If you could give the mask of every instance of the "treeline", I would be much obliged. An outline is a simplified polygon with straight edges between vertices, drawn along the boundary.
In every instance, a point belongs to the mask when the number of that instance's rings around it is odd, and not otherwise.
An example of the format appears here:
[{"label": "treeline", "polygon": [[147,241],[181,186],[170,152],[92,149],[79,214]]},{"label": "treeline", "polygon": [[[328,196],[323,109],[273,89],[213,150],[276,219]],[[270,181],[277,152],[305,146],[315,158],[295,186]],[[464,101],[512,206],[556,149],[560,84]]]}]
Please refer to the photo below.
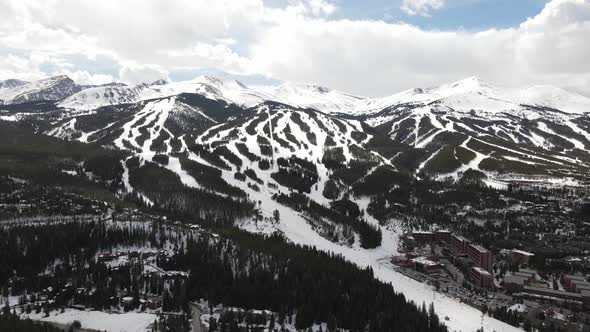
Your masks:
[{"label": "treeline", "polygon": [[[221,304],[246,309],[267,309],[277,313],[276,322],[277,327],[294,316],[297,329],[305,329],[318,322],[326,322],[331,331],[340,328],[356,331],[447,331],[436,316],[420,309],[395,292],[392,286],[375,280],[372,269],[361,269],[339,257],[310,248],[287,244],[283,238],[275,236],[266,238],[245,233],[233,228],[219,228],[219,237],[212,237],[205,233],[194,237],[180,228],[148,227],[130,227],[128,223],[108,227],[103,223],[89,222],[0,229],[0,265],[2,269],[1,287],[12,295],[34,294],[52,287],[56,295],[53,304],[43,302],[30,309],[47,312],[73,302],[98,308],[109,308],[113,306],[112,298],[120,291],[124,291],[135,301],[125,310],[135,308],[135,303],[148,294],[162,294],[164,311],[188,311],[188,302],[206,298],[211,305]],[[161,247],[166,243],[176,243],[177,251],[157,259],[157,266],[168,271],[191,271],[186,279],[159,281],[143,274],[142,264],[127,264],[115,269],[95,260],[97,253],[110,247],[129,246]],[[186,319],[168,323],[185,327]],[[83,297],[77,290],[81,286],[87,291]]]},{"label": "treeline", "polygon": [[[494,310],[487,310],[488,315],[494,318],[516,327],[520,328],[521,326],[525,331],[529,332],[533,330],[532,328],[531,321],[526,317],[522,314],[518,312],[513,310],[509,310],[505,307],[501,307]],[[545,331],[553,331],[550,329],[545,329]]]},{"label": "treeline", "polygon": [[0,316],[0,331],[9,332],[62,332],[62,329],[53,326],[48,323],[35,322],[29,319],[21,319],[18,315],[8,312],[9,313],[3,312]]},{"label": "treeline", "polygon": [[[124,159],[127,153],[122,151],[105,149],[93,144],[87,144],[72,142],[66,142],[56,138],[34,133],[32,129],[18,123],[8,123],[0,121],[0,174],[22,178],[42,186],[58,186],[64,190],[106,201],[116,201],[114,192],[122,187],[121,175],[122,171],[120,160]],[[64,170],[71,171],[72,174],[65,173]]]},{"label": "treeline", "polygon": [[108,206],[102,202],[84,197],[84,196],[65,191],[58,187],[40,186],[20,179],[0,176],[0,220],[20,218],[43,215],[64,215],[102,214],[108,210]]},{"label": "treeline", "polygon": [[[171,235],[164,230],[141,223],[136,223],[132,226],[126,222],[118,222],[114,224],[105,221],[95,222],[78,222],[74,221],[66,223],[28,226],[13,226],[0,228],[0,285],[5,286],[10,281],[12,295],[17,295],[24,290],[39,291],[50,286],[57,289],[60,284],[53,284],[59,280],[67,280],[72,277],[69,273],[74,270],[81,269],[88,264],[94,264],[98,252],[115,250],[120,247],[142,247],[163,248],[165,243],[182,243],[180,235]],[[68,266],[61,266],[55,262],[64,264]]]},{"label": "treeline", "polygon": [[[253,215],[255,204],[246,198],[238,198],[224,197],[204,190],[186,187],[177,174],[154,163],[147,162],[142,166],[132,158],[126,163],[130,170],[129,180],[132,186],[153,202],[152,209],[164,212],[178,219],[187,220],[203,224],[221,224],[232,225],[235,220]],[[190,172],[203,172],[204,168],[196,168]]]},{"label": "treeline", "polygon": [[264,308],[278,313],[277,325],[283,324],[288,317],[296,314],[294,324],[297,329],[304,329],[316,323],[326,322],[330,331],[340,328],[352,331],[447,331],[434,313],[430,315],[407,301],[403,295],[396,294],[392,286],[375,280],[372,269],[362,270],[340,257],[324,253],[312,248],[287,244],[282,238],[276,236],[264,238],[237,231],[225,231],[234,239],[239,239],[239,246],[232,240],[224,239],[213,246],[200,242],[190,243],[184,258],[179,257],[179,262],[183,260],[191,272],[187,281],[189,297],[206,299],[212,304],[245,308]]},{"label": "treeline", "polygon": [[[18,296],[18,306],[14,310],[21,314],[42,313],[47,317],[53,310],[61,310],[73,304],[100,310],[145,310],[149,299],[156,299],[164,312],[189,312],[185,286],[185,274],[154,272],[153,268],[147,270],[145,265],[165,266],[173,250],[184,251],[185,238],[193,235],[174,231],[162,224],[149,225],[141,222],[72,222],[54,225],[18,226],[0,230],[0,264],[0,287],[3,296]],[[125,251],[126,261],[118,262],[115,252],[126,248],[152,248],[147,254],[131,250]],[[99,253],[112,253],[107,260],[100,259]],[[122,301],[121,296],[129,297],[132,301]]]},{"label": "treeline", "polygon": [[204,187],[213,191],[236,197],[246,197],[246,193],[239,188],[228,184],[222,177],[222,171],[218,169],[198,162],[182,156],[179,160],[180,160],[181,167],[201,185]]},{"label": "treeline", "polygon": [[[303,211],[310,217],[316,220],[320,220],[325,218],[339,224],[351,227],[355,232],[359,234],[361,241],[361,247],[366,248],[374,248],[381,245],[382,235],[381,229],[368,223],[360,217],[360,213],[355,203],[349,200],[336,202],[329,208],[315,202],[304,195],[292,192],[288,195],[282,194],[274,194],[273,199],[282,204],[292,208],[297,211]],[[356,206],[355,210],[351,205]]]},{"label": "treeline", "polygon": [[282,158],[277,158],[277,164],[279,168],[278,172],[272,173],[271,177],[280,184],[284,186],[301,192],[310,193],[312,186],[316,184],[319,178],[316,165],[309,161],[292,156],[288,159]]}]

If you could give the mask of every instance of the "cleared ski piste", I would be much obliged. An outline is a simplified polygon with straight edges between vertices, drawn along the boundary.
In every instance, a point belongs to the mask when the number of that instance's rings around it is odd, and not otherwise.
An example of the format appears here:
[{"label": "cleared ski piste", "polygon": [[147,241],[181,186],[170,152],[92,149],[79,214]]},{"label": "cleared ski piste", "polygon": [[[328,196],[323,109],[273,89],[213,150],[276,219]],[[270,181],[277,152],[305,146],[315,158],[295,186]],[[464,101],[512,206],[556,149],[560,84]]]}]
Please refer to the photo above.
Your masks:
[{"label": "cleared ski piste", "polygon": [[[381,227],[383,235],[381,247],[369,250],[361,248],[356,244],[352,247],[341,246],[323,238],[313,230],[306,220],[288,208],[266,198],[262,204],[265,210],[269,211],[278,210],[281,217],[279,225],[270,226],[283,232],[288,239],[296,244],[312,246],[324,251],[342,255],[346,259],[360,267],[372,267],[376,279],[392,284],[396,292],[403,293],[406,299],[420,305],[424,302],[428,304],[434,302],[435,310],[441,319],[448,327],[450,331],[472,332],[476,331],[482,327],[482,312],[442,293],[434,291],[432,287],[409,278],[380,263],[382,259],[397,253],[399,235],[394,231]],[[522,330],[488,316],[483,315],[483,327],[485,331],[508,332]],[[269,233],[270,229],[262,229],[251,224],[245,224],[241,227],[252,232]],[[361,209],[366,209],[367,200],[355,200]],[[264,194],[260,193],[250,198],[263,198]],[[372,218],[367,218],[370,222]],[[450,320],[445,320],[446,316]]]}]

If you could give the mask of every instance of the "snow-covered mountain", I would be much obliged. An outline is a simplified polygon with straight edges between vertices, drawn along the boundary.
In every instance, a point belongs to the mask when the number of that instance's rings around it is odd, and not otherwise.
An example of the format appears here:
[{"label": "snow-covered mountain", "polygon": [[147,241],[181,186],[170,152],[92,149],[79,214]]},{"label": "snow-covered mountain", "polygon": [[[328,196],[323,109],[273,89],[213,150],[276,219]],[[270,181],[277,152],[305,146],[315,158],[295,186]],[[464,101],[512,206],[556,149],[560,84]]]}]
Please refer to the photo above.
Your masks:
[{"label": "snow-covered mountain", "polygon": [[5,89],[9,89],[18,87],[28,83],[28,82],[16,79],[7,79],[9,80],[4,80],[0,81],[0,90]]},{"label": "snow-covered mountain", "polygon": [[365,98],[347,94],[342,92],[321,86],[316,85],[287,83],[276,87],[271,87],[267,86],[257,87],[258,90],[266,92],[270,96],[268,100],[279,102],[297,107],[308,108],[312,108],[327,113],[351,113],[365,102]]},{"label": "snow-covered mountain", "polygon": [[34,101],[46,100],[51,101],[59,101],[81,90],[81,87],[68,77],[63,75],[26,83],[21,81],[7,80],[7,88],[0,89],[0,103],[7,104],[16,104]]},{"label": "snow-covered mountain", "polygon": [[[62,76],[0,90],[6,104],[41,99],[57,100],[55,114],[51,113],[51,119],[59,118],[67,122],[57,121],[50,130],[52,134],[65,138],[113,143],[115,132],[123,130],[125,116],[133,118],[139,112],[151,119],[166,117],[175,114],[184,114],[166,123],[175,128],[174,137],[190,134],[193,129],[201,130],[241,114],[248,114],[247,110],[269,102],[282,104],[295,109],[312,109],[342,119],[362,121],[390,138],[393,144],[407,147],[392,162],[415,173],[424,172],[444,177],[451,176],[457,178],[466,170],[471,168],[491,175],[503,172],[565,174],[584,172],[590,159],[590,98],[549,86],[537,86],[521,89],[498,87],[474,77],[436,87],[412,89],[386,97],[374,99],[354,96],[320,86],[288,83],[277,86],[247,86],[235,80],[203,76],[184,82],[170,82],[161,81],[130,86],[112,84],[82,89],[66,77]],[[160,122],[132,121],[134,130],[147,130]],[[7,119],[22,119],[26,116],[10,113],[3,116]],[[143,144],[128,143],[135,149],[144,149]],[[406,162],[404,153],[414,154],[410,162]],[[157,103],[158,107],[146,107],[151,102]]]},{"label": "snow-covered mountain", "polygon": [[[389,108],[398,108],[402,105],[411,106],[433,104],[442,105],[457,111],[464,112],[474,110],[490,113],[525,110],[530,106],[555,109],[565,113],[578,114],[590,111],[590,98],[585,97],[553,86],[534,86],[522,89],[496,87],[475,77],[431,88],[416,88],[381,98],[368,98],[356,96],[316,85],[287,83],[276,86],[249,86],[232,79],[222,79],[209,76],[200,76],[190,81],[174,82],[159,81],[132,86],[116,83],[94,86],[77,85],[66,76],[58,76],[34,82],[27,82],[16,80],[8,80],[0,82],[0,99],[6,104],[14,104],[26,101],[38,100],[42,97],[59,102],[59,106],[78,110],[90,110],[104,106],[125,104],[177,95],[183,93],[191,93],[200,94],[206,97],[248,107],[254,106],[265,101],[273,101],[297,107],[312,108],[327,113],[339,113],[373,118],[375,114]],[[384,117],[371,121],[376,125],[387,121]]]},{"label": "snow-covered mountain", "polygon": [[[170,83],[161,81],[133,86],[112,86],[90,87],[50,105],[55,107],[45,112],[34,112],[36,105],[11,105],[0,108],[1,116],[30,120],[47,134],[64,139],[98,144],[126,151],[130,157],[122,163],[125,192],[146,195],[132,182],[134,169],[156,164],[177,176],[184,186],[205,190],[220,197],[253,200],[264,218],[241,222],[240,228],[259,233],[281,232],[292,242],[339,254],[361,266],[372,266],[378,278],[392,283],[410,299],[418,303],[431,300],[434,290],[383,267],[383,258],[397,251],[399,231],[377,218],[396,218],[388,213],[416,199],[410,189],[426,175],[436,178],[453,177],[458,180],[470,169],[481,174],[488,185],[505,185],[502,176],[534,177],[541,175],[559,183],[586,179],[590,171],[590,122],[588,98],[553,87],[514,89],[496,87],[475,77],[433,88],[416,88],[387,97],[373,99],[357,97],[314,85],[286,84],[274,87],[247,86],[237,81],[202,76],[192,81]],[[449,316],[448,324],[456,330],[472,331],[479,327],[481,312],[438,293],[435,301],[440,315]],[[280,212],[281,222],[270,224],[274,210]],[[495,330],[512,330],[494,321]],[[389,207],[382,211],[380,202]]]},{"label": "snow-covered mountain", "polygon": [[365,109],[359,112],[367,123],[386,133],[396,142],[409,145],[421,151],[422,155],[413,166],[416,172],[423,171],[443,177],[450,176],[457,178],[466,170],[473,169],[489,175],[501,173],[556,174],[576,173],[581,174],[587,170],[590,154],[590,99],[558,88],[537,86],[525,89],[509,89],[497,87],[473,77],[468,79],[434,88],[409,90],[389,97],[373,100],[367,103]]},{"label": "snow-covered mountain", "polygon": [[360,114],[378,112],[384,109],[404,105],[427,105],[433,103],[450,108],[456,111],[465,112],[473,110],[492,113],[521,110],[527,106],[532,106],[557,109],[563,112],[577,114],[590,112],[590,98],[585,97],[556,87],[546,86],[535,86],[522,89],[497,87],[476,77],[471,77],[463,80],[431,88],[416,88],[386,97],[369,100],[359,111]]},{"label": "snow-covered mountain", "polygon": [[352,112],[363,99],[359,97],[351,96],[335,90],[313,85],[286,84],[278,86],[257,86],[249,87],[236,80],[220,79],[209,76],[201,76],[189,81],[167,83],[163,81],[150,84],[142,84],[135,86],[111,86],[86,89],[62,101],[59,106],[80,110],[94,109],[103,106],[130,103],[157,98],[169,97],[183,93],[192,93],[199,94],[212,99],[221,100],[246,107],[251,107],[266,101],[275,101],[298,107],[309,107],[325,112]]},{"label": "snow-covered mountain", "polygon": [[198,94],[182,94],[178,95],[127,104],[108,106],[102,106],[98,111],[80,111],[76,112],[66,111],[58,122],[51,127],[47,134],[69,140],[78,140],[84,142],[96,142],[102,144],[110,144],[122,149],[146,152],[178,152],[179,146],[179,138],[194,131],[203,130],[234,117],[242,115],[246,112],[236,105],[208,98]]}]

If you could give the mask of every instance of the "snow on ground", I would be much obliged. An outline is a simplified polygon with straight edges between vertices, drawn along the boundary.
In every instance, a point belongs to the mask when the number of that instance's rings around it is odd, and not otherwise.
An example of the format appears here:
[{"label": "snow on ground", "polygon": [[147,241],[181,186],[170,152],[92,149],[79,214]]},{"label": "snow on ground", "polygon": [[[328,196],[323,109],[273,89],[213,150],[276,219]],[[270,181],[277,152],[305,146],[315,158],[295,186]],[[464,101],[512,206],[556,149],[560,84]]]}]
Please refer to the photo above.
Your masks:
[{"label": "snow on ground", "polygon": [[437,155],[442,149],[443,148],[439,148],[439,149],[430,155],[427,159],[420,163],[415,172],[417,174],[425,167],[427,163]]},{"label": "snow on ground", "polygon": [[[471,332],[481,328],[482,314],[479,310],[462,303],[441,293],[436,293],[432,287],[416,281],[397,272],[382,263],[393,255],[398,253],[399,232],[382,226],[383,239],[380,247],[368,250],[355,246],[351,247],[341,246],[325,239],[315,232],[302,216],[271,199],[269,190],[264,186],[260,193],[250,192],[250,199],[262,201],[262,210],[270,215],[270,211],[278,210],[281,217],[278,225],[270,225],[266,223],[259,223],[255,225],[244,221],[240,227],[249,231],[267,233],[271,233],[271,228],[275,228],[286,236],[291,241],[296,244],[313,246],[324,251],[339,254],[360,267],[371,267],[376,278],[387,283],[391,283],[396,291],[404,294],[406,298],[418,304],[434,302],[436,311],[451,331]],[[520,330],[507,324],[484,315],[484,327],[486,331],[507,332]],[[359,204],[359,208],[366,210],[369,200],[365,199],[354,200]],[[378,223],[366,213],[367,221],[373,224]],[[447,322],[444,317],[450,317]],[[231,185],[240,185],[235,182]]]},{"label": "snow on ground", "polygon": [[471,77],[460,81],[444,84],[438,87],[426,88],[417,88],[405,91],[386,97],[366,100],[359,111],[370,113],[379,111],[392,105],[409,104],[429,104],[435,101],[441,101],[444,105],[459,111],[484,110],[489,113],[496,113],[511,110],[522,112],[528,112],[527,108],[521,105],[531,105],[554,108],[570,114],[580,114],[586,112],[590,109],[590,98],[566,91],[555,87],[545,86],[537,86],[526,88],[507,88],[494,86],[475,77]]},{"label": "snow on ground", "polygon": [[[581,142],[580,141],[563,135],[559,135],[559,134],[552,130],[543,122],[539,121],[538,123],[537,121],[537,128],[542,131],[551,135],[557,136],[562,138],[568,141],[573,144],[575,148],[583,150],[585,150],[585,145]],[[572,130],[574,130],[573,127]]]},{"label": "snow on ground", "polygon": [[[134,190],[129,181],[129,170],[126,164],[126,161],[122,161],[121,164],[123,168],[124,171],[122,175],[122,180],[124,185],[125,191],[125,192],[130,193],[135,193],[141,196],[146,204],[153,206],[154,203],[146,196],[140,192],[138,191],[134,191]],[[131,158],[130,156],[127,160]]]},{"label": "snow on ground", "polygon": [[16,116],[12,115],[10,116],[0,116],[0,121],[5,121],[14,122],[18,120]]},{"label": "snow on ground", "polygon": [[[249,189],[246,182],[242,182],[234,179],[233,174],[236,168],[232,165],[232,171],[222,170],[223,177],[229,184],[243,189],[249,193],[249,199],[261,202],[260,209],[267,218],[272,218],[272,211],[279,210],[280,220],[278,224],[267,221],[257,222],[249,220],[243,220],[239,223],[240,227],[248,231],[267,234],[277,230],[282,233],[291,241],[297,244],[314,246],[323,251],[340,254],[351,262],[361,267],[371,266],[374,271],[375,277],[384,282],[392,283],[396,291],[403,293],[407,299],[411,300],[418,304],[434,302],[436,311],[449,327],[451,331],[462,331],[466,332],[475,331],[481,327],[482,315],[480,311],[443,294],[434,292],[433,288],[402,275],[382,263],[397,252],[399,237],[399,232],[394,227],[382,228],[383,239],[381,247],[369,250],[363,249],[356,245],[351,247],[338,245],[320,236],[304,218],[293,210],[274,201],[271,197],[277,190],[264,185],[260,187],[260,192],[256,192]],[[297,136],[302,136],[297,129],[293,130],[294,124],[288,120],[288,116],[276,112],[269,117],[280,117],[276,124],[276,128],[272,128],[269,140],[274,147],[279,147],[273,137],[276,135],[286,140],[283,133],[287,123],[291,125],[292,129]],[[505,331],[518,331],[518,329],[486,316],[484,320],[484,326],[486,330]],[[255,168],[260,178],[276,184],[269,175],[273,170],[262,171],[249,161],[235,149],[234,143],[227,145],[245,164]],[[311,152],[313,158],[319,158],[313,144],[311,150],[297,149],[294,153],[285,148],[275,151],[274,157],[295,155],[303,157],[310,157],[305,155]],[[345,150],[344,157],[349,158],[347,146],[341,142],[351,141],[349,128],[343,136],[336,128],[332,128],[337,134],[335,141],[340,142]],[[254,152],[258,152],[254,138],[244,134],[244,125],[239,131],[247,138],[246,143]],[[369,199],[355,199],[361,209],[366,211]],[[312,131],[317,133],[319,143],[325,138],[319,129],[313,126]],[[377,221],[365,214],[368,222],[377,225]],[[323,177],[325,170],[318,166],[318,173]],[[318,198],[322,193],[318,189],[313,197]],[[323,125],[330,126],[330,122],[327,118]],[[197,158],[194,154],[190,153],[190,159]],[[263,126],[267,122],[260,122],[259,127]],[[197,160],[206,164],[205,160]],[[450,317],[447,322],[444,317]],[[225,134],[220,133],[220,138]]]},{"label": "snow on ground", "polygon": [[[489,156],[481,153],[473,149],[469,148],[468,144],[472,138],[470,137],[463,142],[460,146],[465,149],[474,153],[475,157],[466,164],[461,165],[459,168],[452,172],[443,174],[439,174],[437,177],[438,179],[442,179],[450,177],[455,178],[453,179],[458,180],[460,176],[466,171],[470,169],[481,171],[485,173],[489,173],[484,171],[480,170],[479,165],[481,162]],[[424,163],[420,165],[419,169],[422,169],[426,163],[431,160],[434,155],[428,158]],[[443,149],[441,148],[439,151]]]},{"label": "snow on ground", "polygon": [[525,304],[516,304],[507,309],[513,311],[522,313],[526,312],[528,308],[527,307]]},{"label": "snow on ground", "polygon": [[[279,209],[281,221],[278,227],[290,240],[297,244],[314,246],[325,251],[340,254],[350,261],[361,267],[371,266],[374,271],[375,277],[384,282],[391,283],[397,291],[403,293],[407,299],[411,300],[418,304],[434,302],[436,312],[447,325],[451,331],[461,331],[466,332],[475,331],[481,327],[482,313],[478,310],[460,302],[441,293],[435,293],[434,288],[409,278],[383,265],[381,261],[396,253],[399,234],[382,227],[383,237],[382,246],[378,248],[367,250],[359,248],[351,248],[335,244],[319,236],[304,219],[289,209],[273,201],[264,201],[263,205],[269,210]],[[484,315],[484,329],[490,331],[517,331],[521,330]],[[449,317],[449,321],[445,321],[445,317]]]},{"label": "snow on ground", "polygon": [[34,320],[57,323],[67,325],[71,324],[76,320],[80,321],[82,327],[92,329],[110,332],[138,332],[149,331],[148,327],[158,318],[155,314],[143,313],[136,313],[132,312],[120,314],[97,311],[83,311],[68,309],[63,313],[55,312],[51,313],[49,317],[43,317],[43,314],[31,314],[27,316]]},{"label": "snow on ground", "polygon": [[499,190],[507,190],[508,188],[508,184],[496,180],[490,179],[485,179],[487,180],[483,180],[483,181],[488,187]]},{"label": "snow on ground", "polygon": [[0,306],[2,306],[2,308],[7,301],[10,307],[12,307],[19,304],[19,296],[10,296],[6,297],[0,297]]},{"label": "snow on ground", "polygon": [[[482,316],[481,312],[441,293],[436,293],[431,287],[402,275],[382,263],[397,252],[399,237],[399,232],[394,229],[382,227],[383,239],[381,247],[369,250],[363,249],[357,245],[350,247],[338,245],[323,238],[315,232],[305,219],[294,211],[273,201],[271,197],[277,190],[262,185],[258,193],[246,187],[249,181],[243,182],[234,179],[235,166],[231,165],[232,171],[222,170],[222,176],[229,184],[243,189],[249,193],[249,199],[261,202],[261,211],[270,218],[273,210],[279,210],[280,222],[276,224],[266,221],[256,223],[243,220],[240,226],[248,231],[267,233],[278,230],[294,243],[314,246],[324,251],[339,254],[361,267],[371,266],[377,278],[383,282],[392,283],[396,290],[404,294],[406,298],[418,304],[435,302],[435,310],[452,331],[474,331],[481,328]],[[319,145],[309,142],[299,126],[291,120],[291,112],[276,110],[269,118],[277,118],[276,127],[271,129],[269,140],[278,151],[274,151],[273,159],[295,155],[301,158],[319,159],[323,152]],[[165,117],[165,105],[171,101],[149,102],[144,109],[134,116],[134,119],[123,127],[124,133],[114,144],[123,149],[123,138],[128,139],[130,143],[142,151],[141,155],[146,159],[151,159],[153,152],[149,151],[150,145],[146,143],[141,146],[134,144],[135,140],[140,134],[138,128],[131,127],[132,123],[162,121]],[[347,146],[354,141],[350,135],[358,124],[342,120],[346,130],[341,131],[327,116],[319,115],[320,121],[337,135],[334,140],[344,149],[343,154],[348,161],[353,157]],[[289,145],[294,145],[286,138],[285,129],[288,124],[298,141],[306,142],[308,149],[295,148],[295,152],[280,147],[273,136],[281,137]],[[255,169],[260,178],[276,184],[270,177],[272,170],[262,171],[238,152],[234,142],[226,145],[245,164]],[[483,324],[486,330],[505,331],[518,331],[515,328],[486,316]],[[317,143],[325,140],[326,133],[306,115],[301,115],[302,119],[310,125],[310,131],[316,133]],[[239,130],[241,136],[246,137],[246,146],[258,155],[260,149],[254,136],[246,135],[244,124]],[[312,197],[323,203],[321,193],[324,185],[323,179],[317,189],[312,189]],[[168,168],[177,173],[183,173],[177,159],[172,158]],[[127,189],[131,189],[128,178],[128,171],[124,164],[123,180]],[[189,158],[209,166],[209,163],[193,153],[189,153]],[[356,200],[360,208],[366,211],[369,199]],[[322,179],[327,169],[318,166],[318,171]],[[477,166],[484,155],[478,154],[473,166]],[[264,133],[261,127],[268,123],[263,120],[257,128],[259,133]],[[366,215],[368,223],[379,224],[376,220]],[[158,132],[150,131],[150,139],[157,137]],[[190,185],[187,180],[191,176],[183,176],[183,183]],[[223,131],[215,136],[223,137],[228,134]],[[201,143],[202,135],[197,141]]]}]

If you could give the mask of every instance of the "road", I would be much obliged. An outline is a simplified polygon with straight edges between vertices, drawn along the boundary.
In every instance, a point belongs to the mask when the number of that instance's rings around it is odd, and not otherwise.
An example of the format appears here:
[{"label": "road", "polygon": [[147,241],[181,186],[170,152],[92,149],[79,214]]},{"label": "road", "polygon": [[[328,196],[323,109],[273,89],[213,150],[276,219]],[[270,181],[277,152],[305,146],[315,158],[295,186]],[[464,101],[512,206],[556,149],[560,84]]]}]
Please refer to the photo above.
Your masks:
[{"label": "road", "polygon": [[192,316],[192,331],[195,332],[207,332],[201,324],[200,319],[201,315],[203,314],[199,307],[195,304],[191,304]]}]

